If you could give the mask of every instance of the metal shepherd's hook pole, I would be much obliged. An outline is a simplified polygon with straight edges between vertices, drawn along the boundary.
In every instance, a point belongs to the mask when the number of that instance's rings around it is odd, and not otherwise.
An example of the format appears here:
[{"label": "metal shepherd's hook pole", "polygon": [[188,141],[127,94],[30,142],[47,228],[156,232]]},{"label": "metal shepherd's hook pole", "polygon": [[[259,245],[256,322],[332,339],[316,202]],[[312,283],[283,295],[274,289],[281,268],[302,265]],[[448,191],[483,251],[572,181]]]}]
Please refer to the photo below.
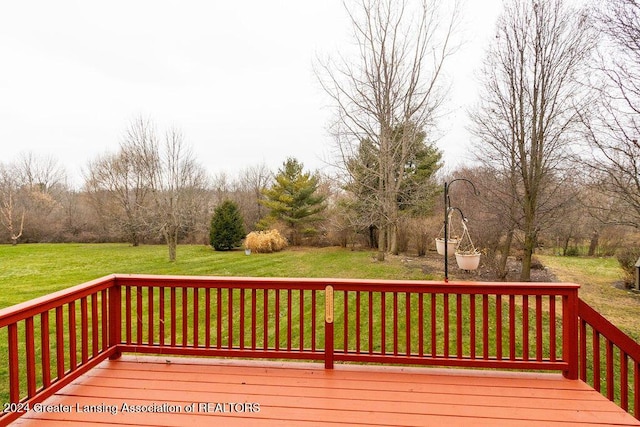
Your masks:
[{"label": "metal shepherd's hook pole", "polygon": [[451,207],[450,202],[449,193],[449,189],[452,184],[457,181],[464,181],[468,183],[472,186],[474,191],[474,195],[480,195],[476,188],[474,184],[470,180],[462,178],[457,178],[448,183],[445,180],[444,187],[444,265],[445,283],[448,283],[448,242],[449,238],[448,233],[449,232],[448,227],[449,213],[454,209],[459,211],[461,215],[463,220],[466,221],[466,217],[464,216],[462,212],[459,208]]}]

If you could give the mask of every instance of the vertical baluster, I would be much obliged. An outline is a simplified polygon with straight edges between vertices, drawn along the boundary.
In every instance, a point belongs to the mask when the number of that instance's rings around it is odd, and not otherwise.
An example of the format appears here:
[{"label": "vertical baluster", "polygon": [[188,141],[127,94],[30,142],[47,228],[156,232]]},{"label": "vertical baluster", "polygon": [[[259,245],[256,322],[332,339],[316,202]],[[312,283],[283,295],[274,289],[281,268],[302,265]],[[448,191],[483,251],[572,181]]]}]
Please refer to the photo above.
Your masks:
[{"label": "vertical baluster", "polygon": [[222,289],[217,287],[216,304],[216,314],[217,318],[216,321],[216,349],[222,349]]},{"label": "vertical baluster", "polygon": [[628,394],[629,394],[628,379],[629,372],[628,371],[628,355],[621,349],[619,349],[620,365],[620,376],[621,380],[620,385],[620,405],[624,410],[628,412],[629,403]]},{"label": "vertical baluster", "polygon": [[205,290],[205,348],[210,348],[211,344],[211,288],[207,287]]},{"label": "vertical baluster", "polygon": [[82,364],[87,363],[88,359],[88,311],[87,298],[83,297],[80,301],[81,311],[81,358]]},{"label": "vertical baluster", "polygon": [[305,298],[304,294],[305,294],[304,290],[300,289],[299,292],[299,344],[300,342],[299,350],[302,352],[304,349],[305,336],[304,331],[304,321],[305,303],[304,305]]},{"label": "vertical baluster", "polygon": [[251,341],[251,349],[256,351],[257,347],[257,341],[256,337],[257,333],[257,299],[256,301],[257,295],[257,291],[254,287],[251,294],[251,336],[252,334]]},{"label": "vertical baluster", "polygon": [[542,296],[538,295],[536,298],[536,361],[542,361],[543,357],[543,336],[542,315],[543,317],[542,308]]},{"label": "vertical baluster", "polygon": [[633,393],[634,411],[634,415],[636,419],[640,419],[640,363],[637,361],[632,359],[633,365],[634,374],[633,381]]},{"label": "vertical baluster", "polygon": [[437,323],[437,319],[436,298],[437,298],[436,294],[432,293],[430,294],[431,300],[430,299],[431,307],[431,317],[430,321],[431,333],[431,357],[437,357],[437,333],[436,329]]},{"label": "vertical baluster", "polygon": [[9,402],[16,403],[20,401],[20,387],[19,364],[18,339],[18,328],[16,323],[12,323],[8,325],[8,345],[9,379],[9,384],[10,388],[9,393]]},{"label": "vertical baluster", "polygon": [[476,294],[469,294],[469,304],[470,316],[469,327],[470,337],[470,357],[472,360],[476,358]]},{"label": "vertical baluster", "polygon": [[374,341],[373,330],[373,292],[369,290],[368,295],[368,336],[369,350],[369,354],[373,354]]},{"label": "vertical baluster", "polygon": [[148,323],[148,337],[147,341],[149,345],[153,345],[155,341],[154,336],[154,325],[155,321],[154,304],[154,287],[148,287],[147,290],[148,317],[147,321]]},{"label": "vertical baluster", "polygon": [[317,306],[316,298],[317,300],[315,288],[312,292],[312,296],[311,309],[312,307],[311,320],[312,325],[311,328],[311,346],[312,352],[316,352],[316,335],[317,319],[317,315],[316,304]]},{"label": "vertical baluster", "polygon": [[587,381],[587,324],[585,320],[581,318],[580,321],[579,331],[580,349],[579,359],[580,367],[580,379],[585,382]]},{"label": "vertical baluster", "polygon": [[600,378],[601,374],[600,351],[600,334],[596,330],[592,328],[592,336],[593,358],[593,388],[599,392],[601,391],[601,382]]},{"label": "vertical baluster", "polygon": [[360,355],[361,349],[361,324],[360,326],[361,320],[361,291],[356,291],[356,315],[355,324],[356,332],[355,330],[356,340],[356,353]]},{"label": "vertical baluster", "polygon": [[234,289],[230,288],[228,290],[227,288],[228,298],[227,318],[228,322],[228,334],[227,332],[228,337],[227,348],[232,350],[233,346],[233,336],[234,338],[233,329],[233,311],[234,313],[233,306],[233,293]]},{"label": "vertical baluster", "polygon": [[278,351],[280,347],[280,290],[276,288],[275,293],[275,307],[274,311],[275,321],[275,350]]},{"label": "vertical baluster", "polygon": [[605,338],[606,350],[606,370],[607,392],[607,399],[614,401],[614,365],[613,342]]},{"label": "vertical baluster", "polygon": [[186,347],[188,343],[188,316],[189,312],[188,305],[188,287],[182,287],[182,305],[181,303],[182,309],[181,313],[182,323],[182,347]]},{"label": "vertical baluster", "polygon": [[456,340],[457,356],[460,360],[462,358],[463,348],[463,332],[462,313],[463,315],[462,306],[462,294],[456,294]]},{"label": "vertical baluster", "polygon": [[137,336],[136,343],[140,346],[143,342],[143,315],[142,292],[142,287],[138,286],[136,289],[136,314],[137,318],[136,325]]},{"label": "vertical baluster", "polygon": [[348,313],[349,315],[348,300],[348,294],[346,290],[343,293],[343,329],[344,327],[343,334],[343,352],[346,353],[348,352],[349,322],[349,318]]},{"label": "vertical baluster", "polygon": [[411,333],[411,295],[408,291],[405,294],[405,316],[406,334],[405,332],[406,348],[405,353],[407,356],[411,356],[411,340],[412,342]]},{"label": "vertical baluster", "polygon": [[443,312],[444,320],[443,318],[444,324],[444,357],[447,358],[449,357],[449,334],[450,330],[449,323],[449,294],[444,292],[443,297]]},{"label": "vertical baluster", "polygon": [[49,311],[46,311],[40,314],[40,328],[42,355],[41,363],[42,365],[42,380],[44,389],[51,384],[51,375],[50,364],[51,360],[49,332]]},{"label": "vertical baluster", "polygon": [[393,329],[392,327],[393,333],[393,352],[394,356],[398,356],[398,325],[399,321],[398,316],[398,293],[394,291],[393,294]]},{"label": "vertical baluster", "polygon": [[510,360],[515,360],[516,356],[516,342],[515,319],[515,295],[509,295],[509,354]]},{"label": "vertical baluster", "polygon": [[287,288],[287,336],[286,345],[287,351],[291,352],[292,346],[292,290]]},{"label": "vertical baluster", "polygon": [[381,354],[385,355],[386,353],[386,292],[380,292],[381,298],[381,337]]},{"label": "vertical baluster", "polygon": [[423,358],[424,354],[424,295],[421,291],[418,295],[418,356]]},{"label": "vertical baluster", "polygon": [[63,309],[61,305],[56,308],[56,351],[57,373],[57,379],[59,380],[63,378],[65,374],[65,370],[64,368],[65,364],[64,345],[64,329]]},{"label": "vertical baluster", "polygon": [[131,287],[127,285],[125,295],[125,306],[126,316],[125,320],[126,330],[126,342],[129,346],[132,342],[132,302]]},{"label": "vertical baluster", "polygon": [[[550,344],[549,342],[550,350],[550,358],[551,362],[555,362],[557,353],[556,334],[557,323],[556,312],[556,296],[552,295],[549,300],[549,330]],[[585,347],[586,345],[586,338],[585,340]]]},{"label": "vertical baluster", "polygon": [[503,326],[502,317],[502,295],[496,295],[496,309],[495,307],[496,313],[496,359],[501,360],[503,356],[502,351],[502,330]]},{"label": "vertical baluster", "polygon": [[108,324],[108,302],[107,289],[101,291],[101,324],[102,342],[101,351],[105,351],[108,347],[108,339],[109,341],[108,335],[109,331]]},{"label": "vertical baluster", "polygon": [[199,288],[194,286],[193,291],[193,346],[194,348],[198,347],[199,343]]},{"label": "vertical baluster", "polygon": [[27,317],[25,321],[26,361],[27,387],[28,397],[30,398],[34,396],[36,391],[35,352],[35,345],[34,322],[33,317]]},{"label": "vertical baluster", "polygon": [[486,361],[489,357],[489,331],[490,327],[489,322],[489,297],[486,293],[482,297],[482,325],[483,329],[482,336],[483,357]]},{"label": "vertical baluster", "polygon": [[170,305],[171,327],[171,346],[175,347],[177,343],[177,303],[176,288],[171,286],[170,291]]},{"label": "vertical baluster", "polygon": [[98,323],[99,320],[98,315],[98,293],[94,293],[91,297],[91,312],[92,346],[92,357],[96,357],[98,354],[98,342],[99,338]]},{"label": "vertical baluster", "polygon": [[240,291],[240,297],[239,328],[239,347],[242,351],[245,347],[245,330],[244,332],[245,326],[245,290],[243,287]]},{"label": "vertical baluster", "polygon": [[528,295],[522,295],[522,336],[523,356],[523,360],[528,361],[529,359],[529,310]]},{"label": "vertical baluster", "polygon": [[266,351],[268,348],[269,341],[268,326],[268,319],[269,321],[268,310],[269,305],[268,302],[268,289],[264,289],[263,292],[263,349]]},{"label": "vertical baluster", "polygon": [[159,335],[159,345],[164,347],[165,343],[165,289],[163,285],[159,289],[159,298],[158,296],[159,304],[158,302],[159,308],[159,329],[158,333]]},{"label": "vertical baluster", "polygon": [[68,319],[69,342],[69,350],[70,370],[73,371],[77,366],[77,336],[76,319],[75,302],[71,301],[68,305],[68,313],[69,321]]}]

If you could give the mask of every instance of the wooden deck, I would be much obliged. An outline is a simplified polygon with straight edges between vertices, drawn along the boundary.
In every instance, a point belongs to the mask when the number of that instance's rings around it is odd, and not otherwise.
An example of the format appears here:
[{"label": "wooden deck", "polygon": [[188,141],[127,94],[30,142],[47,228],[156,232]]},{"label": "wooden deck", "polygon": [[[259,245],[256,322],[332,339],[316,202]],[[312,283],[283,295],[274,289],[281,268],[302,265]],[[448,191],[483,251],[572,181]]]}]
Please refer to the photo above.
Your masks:
[{"label": "wooden deck", "polygon": [[[197,426],[201,425],[252,426],[380,425],[385,426],[578,426],[629,425],[640,426],[640,422],[580,380],[569,380],[558,374],[532,374],[444,369],[338,365],[332,370],[325,370],[321,364],[209,359],[164,358],[129,355],[115,361],[105,361],[45,401],[46,407],[34,408],[12,425],[53,427],[84,425],[97,422],[101,426],[132,425],[159,426]],[[89,412],[89,406],[104,412]],[[53,412],[65,408],[69,413]],[[132,412],[145,409],[156,412]],[[125,403],[131,412],[123,411]]]}]

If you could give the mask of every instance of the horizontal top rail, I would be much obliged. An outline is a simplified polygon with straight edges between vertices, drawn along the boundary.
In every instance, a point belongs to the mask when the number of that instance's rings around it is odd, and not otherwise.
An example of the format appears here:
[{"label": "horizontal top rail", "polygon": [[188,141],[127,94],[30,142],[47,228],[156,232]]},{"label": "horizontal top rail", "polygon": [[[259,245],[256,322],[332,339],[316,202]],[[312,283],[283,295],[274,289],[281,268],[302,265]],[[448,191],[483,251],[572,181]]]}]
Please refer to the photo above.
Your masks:
[{"label": "horizontal top rail", "polygon": [[112,276],[118,285],[180,287],[186,285],[196,287],[214,287],[233,285],[246,288],[268,288],[323,289],[329,284],[337,290],[383,290],[387,292],[405,292],[446,293],[520,295],[562,295],[577,291],[580,285],[572,283],[503,282],[454,282],[405,280],[359,279],[314,278],[289,278],[217,276],[173,276],[132,274],[126,275],[116,274]]},{"label": "horizontal top rail", "polygon": [[15,323],[65,304],[72,302],[109,288],[113,286],[116,275],[109,275],[78,285],[74,286],[18,304],[6,308],[0,309],[0,328]]}]

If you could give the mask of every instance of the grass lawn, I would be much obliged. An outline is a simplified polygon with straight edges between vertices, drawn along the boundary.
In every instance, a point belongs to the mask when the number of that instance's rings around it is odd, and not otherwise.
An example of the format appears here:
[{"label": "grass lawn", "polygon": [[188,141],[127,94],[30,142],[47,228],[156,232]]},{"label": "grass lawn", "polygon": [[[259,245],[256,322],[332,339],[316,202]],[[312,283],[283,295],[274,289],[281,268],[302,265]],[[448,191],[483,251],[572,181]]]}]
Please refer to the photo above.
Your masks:
[{"label": "grass lawn", "polygon": [[0,245],[0,308],[2,308],[113,273],[234,276],[271,277],[319,277],[427,280],[440,278],[423,274],[419,268],[409,268],[397,258],[389,257],[389,261],[382,263],[375,261],[375,253],[368,251],[352,251],[340,248],[316,248],[290,249],[278,253],[245,255],[243,251],[216,252],[208,246],[182,245],[178,247],[178,260],[174,263],[169,263],[166,246],[143,246],[135,247],[125,244],[25,244],[16,246]]},{"label": "grass lawn", "polygon": [[640,341],[640,295],[626,289],[622,289],[620,284],[623,272],[615,258],[603,258],[569,257],[536,255],[544,265],[552,270],[560,281],[577,283],[581,285],[579,292],[580,298],[586,302],[614,324],[637,341]]}]

